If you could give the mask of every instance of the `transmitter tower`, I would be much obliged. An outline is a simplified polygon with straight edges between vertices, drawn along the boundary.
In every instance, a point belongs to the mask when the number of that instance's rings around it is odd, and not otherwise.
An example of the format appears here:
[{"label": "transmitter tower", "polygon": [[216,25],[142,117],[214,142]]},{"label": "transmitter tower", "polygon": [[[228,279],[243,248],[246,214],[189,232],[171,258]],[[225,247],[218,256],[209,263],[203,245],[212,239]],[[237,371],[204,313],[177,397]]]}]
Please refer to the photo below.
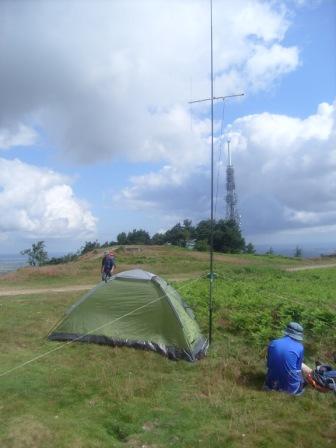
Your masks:
[{"label": "transmitter tower", "polygon": [[230,144],[230,140],[227,140],[228,158],[228,163],[226,171],[227,178],[226,181],[226,219],[229,220],[235,221],[238,226],[240,225],[240,219],[237,208],[237,197],[235,187],[234,170],[231,159]]}]

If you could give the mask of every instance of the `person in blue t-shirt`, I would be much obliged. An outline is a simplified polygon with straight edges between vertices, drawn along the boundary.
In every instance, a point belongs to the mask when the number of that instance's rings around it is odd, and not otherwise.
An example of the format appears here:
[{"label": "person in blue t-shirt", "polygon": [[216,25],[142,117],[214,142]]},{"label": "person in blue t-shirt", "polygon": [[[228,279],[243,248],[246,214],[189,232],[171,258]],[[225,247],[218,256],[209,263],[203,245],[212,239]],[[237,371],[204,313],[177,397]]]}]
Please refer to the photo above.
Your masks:
[{"label": "person in blue t-shirt", "polygon": [[295,322],[288,323],[284,337],[271,341],[268,347],[267,360],[267,372],[265,386],[266,389],[280,391],[295,395],[302,393],[306,383],[304,379],[302,371],[307,375],[311,369],[303,363],[304,352],[304,348],[301,342],[303,339],[303,329],[301,325]]}]

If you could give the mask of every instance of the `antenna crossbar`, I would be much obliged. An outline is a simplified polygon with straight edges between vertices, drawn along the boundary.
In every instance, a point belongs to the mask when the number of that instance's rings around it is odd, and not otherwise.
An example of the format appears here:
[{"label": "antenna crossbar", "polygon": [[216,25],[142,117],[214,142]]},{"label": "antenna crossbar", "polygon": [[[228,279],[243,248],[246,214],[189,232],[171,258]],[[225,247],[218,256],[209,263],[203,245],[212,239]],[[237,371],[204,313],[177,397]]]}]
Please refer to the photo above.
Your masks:
[{"label": "antenna crossbar", "polygon": [[211,98],[207,98],[198,100],[189,101],[188,104],[198,103],[202,102],[211,101],[211,99],[216,100],[223,100],[223,101],[228,98],[235,97],[245,96],[244,95],[244,93],[240,93],[242,94],[238,94],[223,96],[215,97]]}]

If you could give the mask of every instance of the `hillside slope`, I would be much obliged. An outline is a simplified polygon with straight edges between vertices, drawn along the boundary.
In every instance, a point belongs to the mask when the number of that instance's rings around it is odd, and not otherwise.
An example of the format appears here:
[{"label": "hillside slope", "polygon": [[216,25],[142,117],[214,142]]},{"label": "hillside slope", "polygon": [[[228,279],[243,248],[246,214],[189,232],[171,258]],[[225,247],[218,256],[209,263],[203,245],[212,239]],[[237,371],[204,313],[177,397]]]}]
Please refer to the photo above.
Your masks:
[{"label": "hillside slope", "polygon": [[[76,301],[83,293],[69,288],[94,284],[99,281],[101,250],[66,265],[47,266],[36,269],[26,268],[0,278],[0,290],[8,290],[12,295],[0,296],[0,394],[0,446],[17,448],[64,447],[153,447],[300,447],[332,446],[336,443],[335,400],[332,394],[321,394],[308,389],[303,396],[295,398],[280,394],[262,392],[265,348],[269,339],[281,335],[283,326],[290,320],[299,320],[305,327],[307,337],[305,342],[307,363],[311,363],[318,358],[332,364],[335,344],[336,307],[335,303],[336,277],[334,268],[289,272],[284,269],[322,262],[296,260],[283,257],[242,255],[215,255],[215,269],[218,275],[214,287],[214,340],[207,357],[198,363],[172,362],[154,353],[130,349],[76,343],[63,346],[45,339],[49,330],[63,314],[67,307]],[[194,310],[203,332],[207,334],[208,312],[208,254],[170,247],[132,247],[117,250],[118,271],[137,267],[156,273],[172,283]],[[35,290],[25,295],[15,295],[16,288]]]}]

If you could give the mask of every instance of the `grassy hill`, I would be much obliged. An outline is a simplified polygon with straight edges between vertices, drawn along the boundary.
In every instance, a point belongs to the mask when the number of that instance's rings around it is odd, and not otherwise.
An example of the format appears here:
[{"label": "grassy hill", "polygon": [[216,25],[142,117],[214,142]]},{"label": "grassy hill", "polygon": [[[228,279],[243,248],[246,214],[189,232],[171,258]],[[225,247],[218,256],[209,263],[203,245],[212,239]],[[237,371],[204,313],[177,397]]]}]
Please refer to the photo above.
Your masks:
[{"label": "grassy hill", "polygon": [[[336,311],[335,298],[336,270],[332,265],[328,268],[290,272],[288,268],[319,264],[320,260],[304,260],[273,256],[233,255],[215,255],[215,269],[218,275],[214,288],[214,340],[207,357],[198,363],[172,362],[154,353],[130,349],[73,343],[15,370],[10,370],[62,345],[45,339],[49,330],[62,316],[65,309],[82,295],[83,290],[54,291],[63,287],[89,286],[98,283],[102,251],[95,251],[84,256],[78,261],[62,265],[23,269],[0,278],[0,431],[0,446],[18,448],[72,447],[77,448],[106,447],[156,448],[165,447],[319,447],[336,446],[336,400],[332,394],[321,394],[308,389],[301,398],[262,391],[265,369],[265,348],[269,340],[282,334],[283,327],[290,319],[302,322],[306,330],[306,362],[312,364],[316,358],[334,364]],[[132,247],[117,249],[117,271],[138,267],[156,273],[172,283],[194,310],[202,330],[207,334],[208,254],[171,247]],[[26,294],[8,295],[18,289]]]}]

